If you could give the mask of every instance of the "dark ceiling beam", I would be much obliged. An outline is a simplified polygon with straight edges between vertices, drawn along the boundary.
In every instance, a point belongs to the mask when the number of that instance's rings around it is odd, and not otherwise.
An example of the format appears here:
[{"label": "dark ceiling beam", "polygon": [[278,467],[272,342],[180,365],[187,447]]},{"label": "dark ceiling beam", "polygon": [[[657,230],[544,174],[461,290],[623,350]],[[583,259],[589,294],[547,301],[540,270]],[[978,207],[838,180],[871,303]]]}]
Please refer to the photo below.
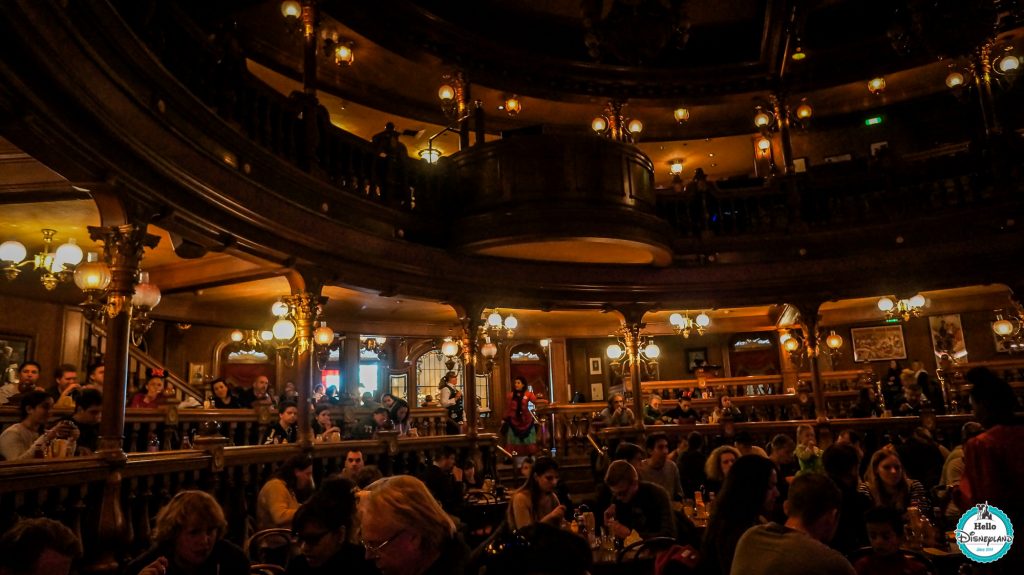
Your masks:
[{"label": "dark ceiling beam", "polygon": [[89,200],[93,197],[89,192],[72,189],[61,186],[43,186],[28,190],[23,186],[18,186],[16,190],[8,191],[0,188],[0,205],[32,204],[36,203],[83,200]]}]

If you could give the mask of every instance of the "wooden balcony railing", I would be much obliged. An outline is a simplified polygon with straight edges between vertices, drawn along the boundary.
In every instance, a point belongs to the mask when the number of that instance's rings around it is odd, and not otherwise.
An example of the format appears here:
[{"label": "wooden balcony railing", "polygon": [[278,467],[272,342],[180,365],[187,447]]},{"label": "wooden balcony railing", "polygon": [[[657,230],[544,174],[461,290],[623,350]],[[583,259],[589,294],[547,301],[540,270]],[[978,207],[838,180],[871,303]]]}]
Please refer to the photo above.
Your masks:
[{"label": "wooden balcony railing", "polygon": [[[146,452],[150,446],[150,439],[155,436],[159,442],[159,451],[179,450],[185,437],[192,438],[204,424],[211,421],[216,422],[220,433],[236,446],[259,445],[267,430],[278,418],[277,413],[266,407],[255,409],[179,409],[175,406],[170,405],[154,409],[127,408],[125,416],[124,443],[123,447],[126,452]],[[410,421],[419,436],[428,438],[446,435],[447,411],[443,408],[410,408]],[[371,420],[372,410],[360,408],[344,408],[340,406],[333,408],[332,420],[343,424],[343,433],[350,437],[368,437],[365,427]],[[0,407],[0,430],[21,420],[16,407]],[[70,410],[54,410],[52,415],[54,419],[72,414]]]},{"label": "wooden balcony railing", "polygon": [[[117,564],[149,547],[151,526],[156,512],[178,492],[187,489],[199,489],[212,493],[224,508],[229,524],[229,539],[241,545],[250,533],[258,492],[277,464],[302,451],[300,445],[251,446],[229,447],[226,438],[203,438],[198,448],[192,450],[129,454],[124,461],[108,461],[98,456],[53,460],[31,460],[0,465],[0,532],[22,517],[48,516],[64,522],[81,538],[86,552],[86,565],[92,571],[114,571]],[[386,473],[417,473],[430,464],[436,451],[447,446],[455,447],[461,458],[475,458],[484,473],[495,475],[495,435],[483,434],[472,440],[464,436],[405,438],[390,437],[379,439],[314,445],[309,452],[314,461],[314,476],[321,479],[342,469],[347,452],[352,449],[361,450],[368,464],[378,466]]]}]

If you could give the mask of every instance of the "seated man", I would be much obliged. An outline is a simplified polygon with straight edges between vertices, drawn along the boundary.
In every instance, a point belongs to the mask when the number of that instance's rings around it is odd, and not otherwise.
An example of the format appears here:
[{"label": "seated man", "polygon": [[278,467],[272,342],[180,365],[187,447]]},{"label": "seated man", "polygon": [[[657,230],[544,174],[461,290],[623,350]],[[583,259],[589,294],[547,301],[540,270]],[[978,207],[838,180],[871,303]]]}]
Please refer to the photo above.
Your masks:
[{"label": "seated man", "polygon": [[328,479],[317,493],[297,510],[292,520],[292,528],[300,545],[301,554],[290,561],[286,573],[290,575],[308,575],[345,573],[355,575],[369,574],[377,572],[371,562],[366,559],[364,548],[349,541],[356,512],[356,497],[353,491],[354,484],[345,479]]},{"label": "seated man", "polygon": [[279,421],[268,429],[267,434],[262,443],[267,444],[296,443],[297,439],[297,430],[298,412],[297,407],[294,403],[288,402],[282,402],[279,407]]},{"label": "seated man", "polygon": [[54,385],[47,390],[54,399],[54,408],[73,408],[81,386],[78,383],[77,370],[74,365],[66,364],[62,364],[54,371]]},{"label": "seated man", "polygon": [[456,472],[457,476],[452,473],[457,469],[455,464],[456,452],[453,447],[446,445],[435,453],[433,464],[424,470],[420,478],[434,497],[446,512],[453,515],[457,514],[461,506],[463,495],[462,477],[461,468]]},{"label": "seated man", "polygon": [[344,467],[339,476],[356,484],[359,473],[364,467],[364,458],[362,452],[357,449],[350,449],[346,455]]},{"label": "seated man", "polygon": [[72,564],[82,553],[81,543],[70,529],[57,521],[45,518],[23,519],[0,537],[0,575],[33,575],[37,574],[56,575],[68,575],[71,571]]},{"label": "seated man", "polygon": [[251,389],[242,391],[238,397],[242,405],[247,408],[256,408],[262,406],[266,406],[272,409],[276,408],[278,402],[278,398],[269,393],[269,380],[267,376],[263,375],[259,375],[254,379]]},{"label": "seated man", "polygon": [[648,457],[637,470],[642,479],[661,486],[669,496],[672,501],[680,501],[685,498],[676,464],[668,460],[668,439],[665,433],[653,433],[646,439],[646,445],[648,452]]},{"label": "seated man", "polygon": [[66,419],[70,419],[77,427],[80,433],[77,442],[77,455],[92,455],[98,448],[99,429],[102,413],[102,393],[92,388],[81,390],[77,398],[74,414]]},{"label": "seated man", "polygon": [[616,427],[629,426],[633,424],[635,420],[635,416],[631,409],[625,407],[623,395],[613,394],[608,401],[608,406],[598,414],[597,422],[609,427]]},{"label": "seated man", "polygon": [[701,418],[700,414],[692,408],[691,396],[684,395],[679,398],[677,406],[665,413],[666,417],[670,418],[673,423],[683,424],[700,422]]},{"label": "seated man", "polygon": [[848,561],[838,552],[826,546],[836,530],[842,497],[841,492],[832,480],[820,473],[809,473],[796,477],[790,487],[789,496],[784,505],[788,517],[784,526],[774,523],[754,527],[746,531],[738,542],[730,573],[737,575],[765,575],[781,573],[791,573],[833,575],[853,575],[855,571]]},{"label": "seated man", "polygon": [[676,538],[676,529],[668,494],[658,485],[640,480],[636,469],[626,461],[618,460],[610,464],[605,477],[605,482],[612,494],[612,504],[604,511],[604,523],[611,534],[629,544],[636,540],[662,536]]},{"label": "seated man", "polygon": [[855,566],[858,575],[870,575],[874,574],[885,575],[893,574],[910,575],[925,575],[929,573],[927,566],[921,562],[900,552],[900,548],[904,541],[904,533],[905,523],[900,512],[894,508],[884,507],[876,507],[871,509],[863,516],[872,550],[871,554],[857,560]]}]

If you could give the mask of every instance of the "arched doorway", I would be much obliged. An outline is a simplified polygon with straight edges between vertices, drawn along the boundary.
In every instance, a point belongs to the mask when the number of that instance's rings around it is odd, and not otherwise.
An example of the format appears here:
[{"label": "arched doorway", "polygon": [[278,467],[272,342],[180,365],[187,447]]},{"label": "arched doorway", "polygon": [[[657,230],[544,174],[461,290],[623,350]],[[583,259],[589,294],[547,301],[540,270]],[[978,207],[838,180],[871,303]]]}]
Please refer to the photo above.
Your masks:
[{"label": "arched doorway", "polygon": [[515,377],[520,376],[526,380],[527,384],[539,399],[551,400],[548,359],[544,350],[538,343],[522,343],[512,347],[510,351],[510,371],[507,385],[511,386],[511,382]]}]

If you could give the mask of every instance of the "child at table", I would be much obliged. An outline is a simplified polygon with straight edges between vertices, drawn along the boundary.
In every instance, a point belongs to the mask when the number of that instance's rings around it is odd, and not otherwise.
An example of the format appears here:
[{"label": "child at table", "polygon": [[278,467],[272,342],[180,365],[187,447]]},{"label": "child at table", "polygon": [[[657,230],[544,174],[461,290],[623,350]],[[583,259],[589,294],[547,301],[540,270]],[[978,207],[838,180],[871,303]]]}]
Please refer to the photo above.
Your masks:
[{"label": "child at table", "polygon": [[797,475],[813,472],[820,473],[824,473],[822,457],[822,451],[816,444],[815,432],[812,426],[805,424],[801,424],[796,428],[797,441],[797,445],[794,452],[798,461],[800,469]]},{"label": "child at table", "polygon": [[888,507],[874,507],[865,514],[868,536],[872,551],[869,555],[862,557],[855,562],[854,567],[858,575],[925,575],[929,573],[927,566],[920,561],[901,552],[900,548],[903,542],[904,521],[899,511]]}]

